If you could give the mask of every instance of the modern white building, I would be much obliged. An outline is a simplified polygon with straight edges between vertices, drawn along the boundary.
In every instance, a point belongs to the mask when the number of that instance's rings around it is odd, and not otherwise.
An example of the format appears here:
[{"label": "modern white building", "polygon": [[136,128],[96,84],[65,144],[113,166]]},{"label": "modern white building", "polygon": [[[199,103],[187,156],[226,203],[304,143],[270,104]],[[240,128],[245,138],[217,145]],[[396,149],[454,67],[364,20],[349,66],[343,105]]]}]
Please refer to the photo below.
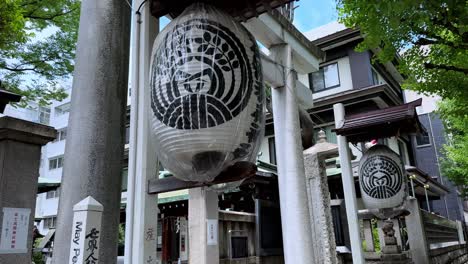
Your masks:
[{"label": "modern white building", "polygon": [[[69,96],[64,100],[60,102],[53,102],[50,106],[50,118],[49,125],[57,129],[58,133],[56,140],[53,141],[44,146],[41,161],[40,176],[47,179],[47,180],[60,182],[62,177],[62,170],[64,162],[65,145],[67,133],[68,120],[70,107],[70,88],[69,92]],[[35,215],[37,219],[42,219],[38,226],[39,230],[42,234],[46,234],[49,228],[55,228],[58,209],[58,199],[60,192],[60,186],[57,190],[44,193],[38,195],[36,206],[36,213]]]}]

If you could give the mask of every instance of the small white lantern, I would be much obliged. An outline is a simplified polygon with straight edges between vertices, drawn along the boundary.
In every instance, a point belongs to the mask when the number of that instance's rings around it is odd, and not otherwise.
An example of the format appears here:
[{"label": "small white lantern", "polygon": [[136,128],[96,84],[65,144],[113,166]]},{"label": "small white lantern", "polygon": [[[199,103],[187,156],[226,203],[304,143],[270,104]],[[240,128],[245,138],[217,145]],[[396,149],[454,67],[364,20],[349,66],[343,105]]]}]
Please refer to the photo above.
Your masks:
[{"label": "small white lantern", "polygon": [[395,208],[402,205],[407,196],[407,186],[404,165],[399,156],[385,145],[375,145],[368,150],[363,156],[360,161],[359,168],[359,181],[362,198],[365,206],[369,209]]},{"label": "small white lantern", "polygon": [[224,169],[237,161],[255,160],[264,127],[264,92],[259,51],[254,37],[239,23],[234,20],[230,15],[204,4],[197,3],[190,6],[178,17],[171,22],[157,37],[153,47],[150,77],[152,129],[158,156],[164,167],[182,180],[210,182]]}]

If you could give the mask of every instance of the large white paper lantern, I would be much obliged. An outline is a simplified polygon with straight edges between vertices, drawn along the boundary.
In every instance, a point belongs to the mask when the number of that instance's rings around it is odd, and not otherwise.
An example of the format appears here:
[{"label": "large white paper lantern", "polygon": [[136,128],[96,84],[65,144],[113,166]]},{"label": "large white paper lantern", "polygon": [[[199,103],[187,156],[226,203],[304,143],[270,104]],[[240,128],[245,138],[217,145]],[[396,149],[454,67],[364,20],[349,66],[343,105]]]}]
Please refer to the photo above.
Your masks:
[{"label": "large white paper lantern", "polygon": [[373,209],[394,208],[402,205],[407,196],[407,186],[404,165],[400,157],[388,147],[384,145],[375,145],[368,150],[363,156],[360,161],[359,168],[359,181],[362,198],[365,206],[369,209]]},{"label": "large white paper lantern", "polygon": [[259,51],[254,37],[228,14],[222,12],[210,6],[198,3],[190,6],[178,17],[171,22],[157,37],[153,47],[150,77],[152,129],[158,156],[164,167],[177,177],[184,180],[209,182],[213,180],[223,169],[237,161],[246,160],[254,161],[263,132],[264,122],[264,92]]}]

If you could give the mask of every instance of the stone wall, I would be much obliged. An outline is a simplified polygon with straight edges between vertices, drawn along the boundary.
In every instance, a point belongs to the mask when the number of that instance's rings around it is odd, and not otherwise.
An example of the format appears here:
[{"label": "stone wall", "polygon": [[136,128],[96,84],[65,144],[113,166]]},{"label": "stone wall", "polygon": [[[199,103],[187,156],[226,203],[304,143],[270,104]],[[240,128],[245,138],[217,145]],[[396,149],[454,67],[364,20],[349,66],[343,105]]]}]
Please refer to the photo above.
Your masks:
[{"label": "stone wall", "polygon": [[466,243],[462,245],[456,245],[442,248],[434,249],[430,250],[430,258],[432,264],[461,264],[468,263],[468,248]]}]

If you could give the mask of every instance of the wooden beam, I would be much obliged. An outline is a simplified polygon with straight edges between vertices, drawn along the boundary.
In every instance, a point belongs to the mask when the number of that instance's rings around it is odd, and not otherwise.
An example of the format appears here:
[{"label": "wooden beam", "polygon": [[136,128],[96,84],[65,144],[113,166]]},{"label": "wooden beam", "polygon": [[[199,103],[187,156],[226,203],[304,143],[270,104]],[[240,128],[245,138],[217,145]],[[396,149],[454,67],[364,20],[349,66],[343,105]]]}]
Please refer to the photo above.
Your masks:
[{"label": "wooden beam", "polygon": [[201,182],[183,181],[174,177],[170,177],[162,179],[153,179],[148,181],[148,194],[156,194],[173,191],[193,188],[205,186],[209,186],[217,184],[237,181],[255,176],[257,171],[256,165],[250,162],[238,162],[222,172],[216,177],[214,181],[210,182]]}]

